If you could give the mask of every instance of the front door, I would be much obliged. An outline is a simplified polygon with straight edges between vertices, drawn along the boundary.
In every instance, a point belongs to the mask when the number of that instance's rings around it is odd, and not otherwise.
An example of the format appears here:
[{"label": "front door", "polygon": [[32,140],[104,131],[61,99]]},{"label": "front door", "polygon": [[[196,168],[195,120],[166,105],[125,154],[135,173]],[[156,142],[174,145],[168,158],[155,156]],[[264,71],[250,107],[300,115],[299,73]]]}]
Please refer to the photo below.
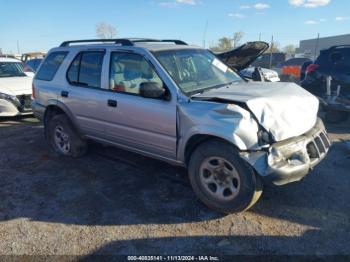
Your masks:
[{"label": "front door", "polygon": [[140,84],[146,82],[154,82],[160,85],[164,85],[151,63],[141,55],[133,53],[123,52],[112,52],[110,57],[109,92],[108,100],[111,105],[106,113],[105,117],[106,135],[108,139],[122,145],[169,159],[176,159],[176,98],[169,95],[167,98],[157,99],[146,98],[140,96]]}]

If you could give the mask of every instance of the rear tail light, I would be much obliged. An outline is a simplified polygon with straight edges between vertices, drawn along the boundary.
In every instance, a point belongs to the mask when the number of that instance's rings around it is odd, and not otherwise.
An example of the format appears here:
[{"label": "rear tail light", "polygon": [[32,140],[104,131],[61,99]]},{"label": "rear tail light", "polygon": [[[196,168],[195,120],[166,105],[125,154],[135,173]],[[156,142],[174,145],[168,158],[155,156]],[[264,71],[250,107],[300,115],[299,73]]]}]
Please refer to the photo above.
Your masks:
[{"label": "rear tail light", "polygon": [[37,98],[35,96],[35,87],[33,82],[32,85],[32,95],[33,99]]},{"label": "rear tail light", "polygon": [[308,67],[307,65],[306,72],[308,74],[316,70],[319,66],[318,64],[310,64]]}]

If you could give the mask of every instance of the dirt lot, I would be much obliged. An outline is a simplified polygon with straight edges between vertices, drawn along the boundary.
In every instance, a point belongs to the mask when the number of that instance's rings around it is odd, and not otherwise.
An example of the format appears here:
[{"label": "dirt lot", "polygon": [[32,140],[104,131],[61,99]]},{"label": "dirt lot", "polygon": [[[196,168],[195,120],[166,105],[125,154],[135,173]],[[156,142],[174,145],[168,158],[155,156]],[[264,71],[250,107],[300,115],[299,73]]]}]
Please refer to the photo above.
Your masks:
[{"label": "dirt lot", "polygon": [[2,119],[0,123],[0,254],[62,254],[67,255],[110,254],[139,255],[180,254],[218,255],[231,254],[350,254],[350,151],[339,139],[350,139],[350,123],[328,127],[334,145],[325,161],[302,181],[282,187],[268,187],[257,205],[248,212],[224,216],[209,210],[197,200],[189,185],[185,171],[154,160],[135,155],[124,151],[93,145],[88,155],[80,159],[70,159],[59,157],[50,151],[44,139],[42,126],[34,118]]}]

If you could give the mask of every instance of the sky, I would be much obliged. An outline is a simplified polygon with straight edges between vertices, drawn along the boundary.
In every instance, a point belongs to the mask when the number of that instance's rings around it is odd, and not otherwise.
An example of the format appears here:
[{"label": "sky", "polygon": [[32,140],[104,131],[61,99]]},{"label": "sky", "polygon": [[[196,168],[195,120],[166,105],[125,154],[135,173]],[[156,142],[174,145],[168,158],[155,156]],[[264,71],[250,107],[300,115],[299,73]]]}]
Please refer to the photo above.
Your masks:
[{"label": "sky", "polygon": [[141,37],[165,39],[180,39],[192,44],[203,45],[205,39],[206,46],[212,46],[223,36],[232,37],[235,31],[244,31],[242,42],[257,40],[270,41],[272,34],[281,47],[290,44],[298,45],[299,40],[315,38],[319,32],[321,37],[350,33],[350,0],[344,0],[128,0],[34,0],[30,1],[18,0],[0,0],[0,47],[3,53],[17,53],[18,47],[20,52],[39,51],[46,51],[66,40],[96,38],[96,24],[103,22],[113,25],[117,30],[117,37]]}]

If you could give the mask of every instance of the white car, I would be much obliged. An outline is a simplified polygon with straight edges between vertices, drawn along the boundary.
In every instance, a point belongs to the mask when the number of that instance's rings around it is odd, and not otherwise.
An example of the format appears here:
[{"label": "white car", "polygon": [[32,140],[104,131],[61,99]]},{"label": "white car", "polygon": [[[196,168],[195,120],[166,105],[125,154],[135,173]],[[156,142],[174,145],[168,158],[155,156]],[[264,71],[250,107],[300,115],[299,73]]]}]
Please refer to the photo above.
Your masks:
[{"label": "white car", "polygon": [[31,114],[32,112],[31,108],[32,84],[32,77],[28,76],[24,73],[22,64],[19,60],[11,58],[0,58],[0,117],[8,117],[20,115]]},{"label": "white car", "polygon": [[[280,79],[278,73],[274,70],[269,69],[265,68],[260,68],[262,76],[264,81],[271,82],[280,82]],[[240,71],[241,75],[246,78],[249,79],[253,79],[253,74],[256,68],[252,66],[249,67]]]}]

